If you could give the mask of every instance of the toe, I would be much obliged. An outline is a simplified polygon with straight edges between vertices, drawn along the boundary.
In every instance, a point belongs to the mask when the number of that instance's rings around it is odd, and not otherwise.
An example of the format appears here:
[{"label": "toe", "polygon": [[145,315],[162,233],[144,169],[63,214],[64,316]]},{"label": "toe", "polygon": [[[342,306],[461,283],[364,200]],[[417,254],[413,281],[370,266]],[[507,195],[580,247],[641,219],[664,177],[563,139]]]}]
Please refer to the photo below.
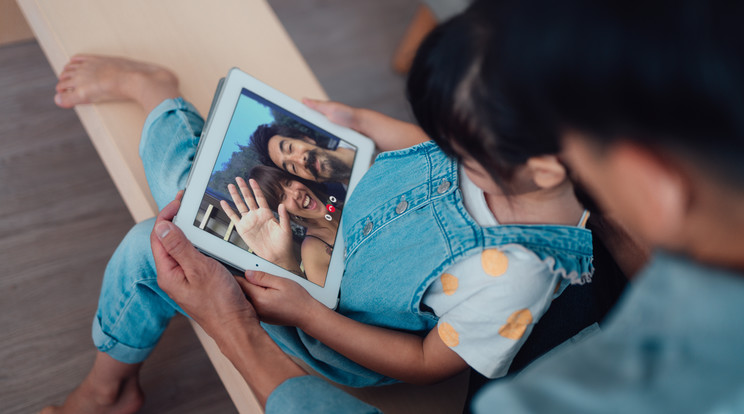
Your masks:
[{"label": "toe", "polygon": [[76,104],[80,103],[77,95],[74,90],[64,90],[56,93],[54,97],[54,101],[56,105],[62,108],[73,108]]},{"label": "toe", "polygon": [[93,55],[79,54],[75,54],[77,55],[73,55],[70,59],[70,63],[77,63],[85,61],[90,59],[94,56]]},{"label": "toe", "polygon": [[74,85],[72,80],[69,76],[67,77],[61,77],[57,84],[56,83],[55,89],[57,92],[61,92],[67,90],[73,89]]}]

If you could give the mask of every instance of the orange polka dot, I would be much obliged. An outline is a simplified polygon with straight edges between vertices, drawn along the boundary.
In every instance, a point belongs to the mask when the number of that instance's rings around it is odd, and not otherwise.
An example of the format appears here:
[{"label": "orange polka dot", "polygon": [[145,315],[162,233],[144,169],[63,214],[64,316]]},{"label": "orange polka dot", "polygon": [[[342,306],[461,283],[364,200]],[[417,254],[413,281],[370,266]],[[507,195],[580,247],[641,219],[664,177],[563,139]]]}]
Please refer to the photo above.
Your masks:
[{"label": "orange polka dot", "polygon": [[501,251],[497,249],[487,249],[482,252],[481,257],[481,263],[484,271],[489,275],[494,277],[503,275],[506,271],[508,267],[508,257]]},{"label": "orange polka dot", "polygon": [[511,314],[507,319],[507,323],[499,329],[499,334],[504,337],[514,340],[520,339],[523,335],[528,325],[532,323],[533,319],[529,309],[522,309]]},{"label": "orange polka dot", "polygon": [[443,342],[449,347],[456,347],[459,343],[459,335],[455,329],[449,324],[445,322],[443,322],[438,325],[438,333]]},{"label": "orange polka dot", "polygon": [[446,295],[450,295],[454,294],[457,289],[459,285],[458,278],[452,274],[444,273],[441,277],[441,281],[443,286],[443,290]]}]

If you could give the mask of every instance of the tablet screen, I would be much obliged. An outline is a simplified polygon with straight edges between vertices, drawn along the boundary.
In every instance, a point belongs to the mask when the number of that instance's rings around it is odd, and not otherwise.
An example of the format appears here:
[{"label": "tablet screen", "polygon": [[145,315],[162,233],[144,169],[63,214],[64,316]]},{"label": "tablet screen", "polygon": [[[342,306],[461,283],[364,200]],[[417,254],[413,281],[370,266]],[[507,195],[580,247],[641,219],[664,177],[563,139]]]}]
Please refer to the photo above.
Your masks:
[{"label": "tablet screen", "polygon": [[[287,111],[267,100],[243,88],[234,111],[193,224],[206,232],[276,264],[320,286],[324,285],[338,229],[357,148],[323,129]],[[250,180],[254,180],[260,192],[252,191]]]}]

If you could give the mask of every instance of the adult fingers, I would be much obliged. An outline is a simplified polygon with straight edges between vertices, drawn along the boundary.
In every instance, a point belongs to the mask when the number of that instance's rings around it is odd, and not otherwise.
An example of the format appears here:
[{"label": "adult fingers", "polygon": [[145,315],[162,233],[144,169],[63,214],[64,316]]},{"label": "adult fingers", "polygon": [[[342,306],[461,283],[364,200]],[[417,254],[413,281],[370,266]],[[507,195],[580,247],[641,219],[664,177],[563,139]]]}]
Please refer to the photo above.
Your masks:
[{"label": "adult fingers", "polygon": [[170,221],[174,218],[178,211],[180,207],[181,201],[183,195],[183,191],[179,191],[176,196],[176,198],[164,207],[158,214],[155,221],[160,221],[165,220]]},{"label": "adult fingers", "polygon": [[223,210],[231,220],[234,224],[240,222],[241,217],[235,212],[225,200],[220,200],[220,204]]},{"label": "adult fingers", "polygon": [[[238,192],[238,190],[234,184],[228,184],[228,190],[235,205],[241,215],[255,208],[255,204],[251,198],[246,199],[248,205],[242,200],[244,200]],[[236,182],[241,183],[242,179],[236,177]]]},{"label": "adult fingers", "polygon": [[153,254],[156,270],[158,285],[167,293],[172,294],[173,288],[187,282],[184,272],[177,262],[171,257],[153,231],[151,235],[151,249]]},{"label": "adult fingers", "polygon": [[278,207],[279,223],[282,230],[291,232],[290,218],[285,206],[281,203]]},{"label": "adult fingers", "polygon": [[[255,196],[255,200],[260,208],[269,208],[268,203],[259,185],[254,179],[250,179],[249,182]],[[245,191],[248,191],[247,186]]]},{"label": "adult fingers", "polygon": [[250,209],[253,210],[260,208],[261,204],[256,202],[257,200],[255,196],[251,191],[248,186],[247,182],[243,178],[237,177],[236,181],[243,197],[247,202]]},{"label": "adult fingers", "polygon": [[202,261],[207,258],[200,253],[196,249],[188,240],[181,230],[170,221],[163,220],[157,221],[154,228],[154,232],[156,236],[169,256],[183,268],[195,268]]},{"label": "adult fingers", "polygon": [[[156,229],[160,223],[167,223],[171,226],[175,226],[170,222],[177,212],[180,206],[180,202],[183,196],[183,191],[179,191],[175,200],[168,204],[157,216],[155,226],[150,236],[151,246],[154,258],[159,281],[167,280],[166,285],[170,282],[182,282],[186,279],[177,261],[170,255],[161,242],[160,239],[156,233]],[[161,226],[159,231],[169,231],[169,227],[165,229]]]}]

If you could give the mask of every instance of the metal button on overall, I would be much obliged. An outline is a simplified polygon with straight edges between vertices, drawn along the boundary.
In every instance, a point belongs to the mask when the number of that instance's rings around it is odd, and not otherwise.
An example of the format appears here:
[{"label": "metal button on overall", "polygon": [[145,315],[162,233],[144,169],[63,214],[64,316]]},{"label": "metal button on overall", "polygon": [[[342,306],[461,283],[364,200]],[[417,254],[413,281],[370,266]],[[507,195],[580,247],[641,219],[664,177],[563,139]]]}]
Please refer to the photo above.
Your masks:
[{"label": "metal button on overall", "polygon": [[370,221],[366,223],[363,229],[363,235],[366,236],[371,232],[374,227],[374,224]]},{"label": "metal button on overall", "polygon": [[442,194],[444,193],[450,188],[451,184],[449,181],[445,180],[443,180],[437,188],[437,193]]},{"label": "metal button on overall", "polygon": [[401,200],[396,207],[395,211],[397,214],[401,214],[406,211],[406,210],[408,206],[408,202],[405,200]]}]

